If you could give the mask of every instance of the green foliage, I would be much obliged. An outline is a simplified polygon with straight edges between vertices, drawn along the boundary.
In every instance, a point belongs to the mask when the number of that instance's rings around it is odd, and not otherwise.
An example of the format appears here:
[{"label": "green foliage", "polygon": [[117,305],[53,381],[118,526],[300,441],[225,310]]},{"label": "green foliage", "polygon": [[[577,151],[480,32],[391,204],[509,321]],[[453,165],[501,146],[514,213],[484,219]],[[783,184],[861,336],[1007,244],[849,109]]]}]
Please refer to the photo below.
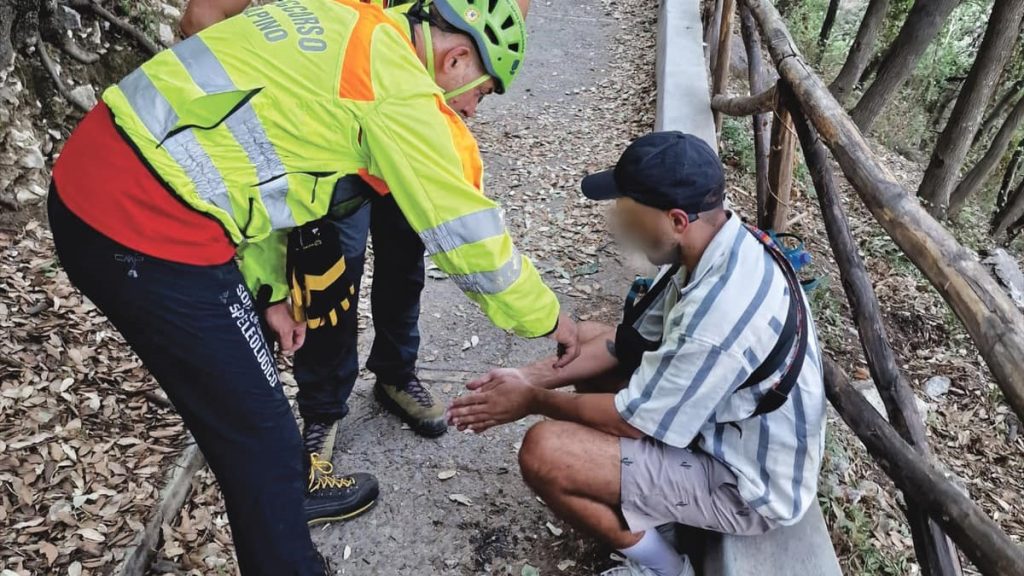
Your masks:
[{"label": "green foliage", "polygon": [[829,276],[823,276],[819,285],[809,293],[809,302],[819,337],[828,349],[842,349],[845,327],[847,321],[844,316],[841,301],[841,291],[835,291],[831,289],[831,284]]},{"label": "green foliage", "polygon": [[861,576],[902,576],[909,573],[908,559],[904,556],[891,556],[891,549],[880,547],[877,539],[874,535],[874,531],[877,527],[877,519],[868,514],[861,505],[852,505],[844,510],[845,514],[837,519],[836,525],[846,536],[856,560],[854,560],[855,566],[851,566],[854,575]]},{"label": "green foliage", "polygon": [[723,145],[722,158],[728,164],[736,166],[746,175],[753,175],[755,171],[755,159],[753,139],[753,130],[749,118],[724,117],[721,136]]}]

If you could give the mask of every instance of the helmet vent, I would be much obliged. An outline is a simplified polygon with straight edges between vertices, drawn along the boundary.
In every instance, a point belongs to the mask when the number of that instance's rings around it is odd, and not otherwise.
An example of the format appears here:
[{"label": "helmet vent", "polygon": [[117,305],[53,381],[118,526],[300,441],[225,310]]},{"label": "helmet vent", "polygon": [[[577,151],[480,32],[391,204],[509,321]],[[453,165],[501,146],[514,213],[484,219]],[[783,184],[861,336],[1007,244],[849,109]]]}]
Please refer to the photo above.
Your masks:
[{"label": "helmet vent", "polygon": [[496,33],[492,26],[488,25],[484,27],[484,31],[489,41],[494,45],[500,45],[497,34]]},{"label": "helmet vent", "polygon": [[489,0],[489,11],[492,13],[496,11],[498,3],[498,0]]},{"label": "helmet vent", "polygon": [[502,24],[501,27],[504,30],[508,30],[515,26],[515,22],[512,16],[510,14]]}]

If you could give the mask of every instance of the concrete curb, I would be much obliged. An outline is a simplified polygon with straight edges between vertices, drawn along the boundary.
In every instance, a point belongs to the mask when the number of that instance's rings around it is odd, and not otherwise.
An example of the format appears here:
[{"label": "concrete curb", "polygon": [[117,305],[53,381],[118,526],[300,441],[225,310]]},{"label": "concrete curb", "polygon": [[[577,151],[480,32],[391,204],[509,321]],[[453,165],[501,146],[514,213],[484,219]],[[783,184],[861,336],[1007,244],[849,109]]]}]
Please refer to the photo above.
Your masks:
[{"label": "concrete curb", "polygon": [[778,576],[794,574],[821,576],[843,576],[831,542],[828,530],[816,501],[796,525],[777,528],[763,535],[754,537],[710,535],[705,553],[703,576]]},{"label": "concrete curb", "polygon": [[699,9],[699,0],[662,0],[659,11],[656,74],[658,87],[655,130],[660,131],[676,130],[697,135],[706,141],[714,150],[718,149],[710,102],[709,76],[704,54],[702,25]]}]

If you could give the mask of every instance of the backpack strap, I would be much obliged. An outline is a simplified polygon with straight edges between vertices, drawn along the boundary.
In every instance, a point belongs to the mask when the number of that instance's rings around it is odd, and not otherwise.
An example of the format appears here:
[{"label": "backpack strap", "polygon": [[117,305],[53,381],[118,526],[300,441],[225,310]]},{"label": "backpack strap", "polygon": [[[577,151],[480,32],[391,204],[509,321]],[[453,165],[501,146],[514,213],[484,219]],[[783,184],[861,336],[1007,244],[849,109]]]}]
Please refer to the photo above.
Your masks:
[{"label": "backpack strap", "polygon": [[752,416],[756,416],[774,411],[785,403],[801,372],[808,343],[808,322],[801,283],[788,258],[768,234],[752,226],[745,224],[748,231],[759,240],[782,270],[787,282],[789,294],[789,304],[786,321],[775,345],[759,366],[750,375],[737,390],[741,390],[759,384],[784,365],[795,342],[796,348],[794,357],[778,382],[774,384],[760,400]]},{"label": "backpack strap", "polygon": [[673,265],[655,282],[648,288],[641,285],[645,279],[639,278],[635,281],[625,304],[622,325],[632,326],[651,306],[671,283],[682,266],[678,265]]}]

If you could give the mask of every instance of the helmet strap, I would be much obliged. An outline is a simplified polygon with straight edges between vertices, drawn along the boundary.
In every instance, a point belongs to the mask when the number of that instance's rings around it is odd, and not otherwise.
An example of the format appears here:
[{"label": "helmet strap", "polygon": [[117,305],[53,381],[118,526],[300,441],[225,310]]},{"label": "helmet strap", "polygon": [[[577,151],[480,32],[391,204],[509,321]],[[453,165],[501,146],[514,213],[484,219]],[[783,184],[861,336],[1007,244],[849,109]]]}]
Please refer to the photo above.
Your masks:
[{"label": "helmet strap", "polygon": [[478,78],[454,90],[446,92],[444,95],[445,100],[449,101],[479,86],[491,78],[489,75],[485,74]]},{"label": "helmet strap", "polygon": [[[435,56],[430,23],[425,18],[420,21],[421,30],[424,44],[424,51],[426,62],[426,67],[432,79],[436,82]],[[478,78],[452,91],[446,92],[444,95],[445,100],[449,101],[477,87],[490,79],[489,75],[485,74]]]},{"label": "helmet strap", "polygon": [[436,82],[435,57],[429,21],[425,20],[421,20],[421,28],[424,44],[424,51],[426,59],[426,67],[432,79]]}]

